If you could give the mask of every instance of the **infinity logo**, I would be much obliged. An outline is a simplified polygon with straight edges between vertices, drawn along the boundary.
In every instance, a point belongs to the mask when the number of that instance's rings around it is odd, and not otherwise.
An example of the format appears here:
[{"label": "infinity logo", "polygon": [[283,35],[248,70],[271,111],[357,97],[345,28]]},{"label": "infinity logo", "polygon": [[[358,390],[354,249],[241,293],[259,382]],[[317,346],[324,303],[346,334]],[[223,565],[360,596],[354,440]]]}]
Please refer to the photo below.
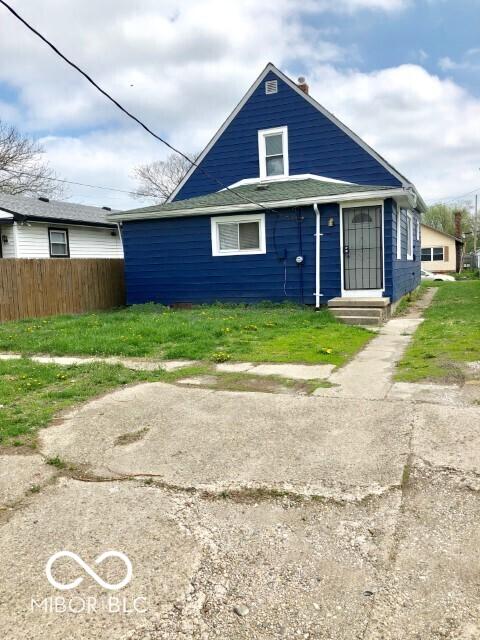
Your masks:
[{"label": "infinity logo", "polygon": [[78,577],[72,582],[67,584],[59,583],[52,575],[52,566],[59,558],[68,557],[72,559],[90,576],[102,587],[109,590],[119,590],[129,583],[132,577],[132,565],[129,559],[124,553],[116,551],[107,551],[98,556],[95,560],[95,564],[99,565],[106,559],[112,557],[120,558],[125,564],[127,571],[123,580],[119,583],[113,584],[106,582],[87,564],[76,554],[70,551],[63,550],[53,554],[49,559],[46,565],[45,570],[47,578],[51,585],[58,589],[63,591],[72,589],[78,587],[83,580],[83,577]]}]

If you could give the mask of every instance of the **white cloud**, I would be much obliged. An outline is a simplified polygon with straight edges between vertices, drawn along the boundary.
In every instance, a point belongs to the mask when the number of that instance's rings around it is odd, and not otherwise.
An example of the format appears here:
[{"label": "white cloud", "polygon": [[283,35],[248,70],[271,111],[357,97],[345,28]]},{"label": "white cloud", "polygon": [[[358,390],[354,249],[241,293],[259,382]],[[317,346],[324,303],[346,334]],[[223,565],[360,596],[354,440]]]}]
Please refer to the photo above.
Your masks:
[{"label": "white cloud", "polygon": [[[294,76],[307,74],[312,94],[388,158],[418,186],[427,198],[470,190],[477,186],[480,102],[450,80],[443,80],[413,64],[371,73],[340,69],[356,58],[354,48],[344,47],[342,38],[323,21],[322,28],[313,28],[312,12],[398,11],[409,6],[409,0],[263,0],[161,0],[103,0],[97,3],[68,0],[25,0],[20,9],[25,16],[139,117],[186,152],[201,149],[242,96],[269,59]],[[54,168],[68,179],[134,189],[130,175],[133,165],[166,156],[168,150],[134,125],[9,15],[0,9],[1,26],[8,24],[0,40],[0,82],[6,82],[19,99],[13,104],[0,103],[0,116],[13,121],[41,137]],[[126,195],[71,187],[72,199],[120,207],[137,204]]]},{"label": "white cloud", "polygon": [[465,52],[463,56],[458,60],[454,60],[448,56],[441,58],[438,62],[439,67],[444,71],[456,71],[460,70],[467,71],[476,71],[480,70],[480,48],[471,48]]},{"label": "white cloud", "polygon": [[339,0],[333,7],[331,2],[326,2],[325,4],[330,6],[330,10],[337,10],[356,11],[364,9],[375,10],[381,10],[389,12],[401,10],[410,5],[410,0]]},{"label": "white cloud", "polygon": [[315,97],[347,124],[412,180],[427,199],[434,199],[451,194],[455,195],[476,188],[480,182],[478,167],[478,150],[480,146],[480,101],[452,81],[439,79],[418,65],[404,65],[368,74],[357,72],[342,72],[330,67],[319,68],[309,80]]}]

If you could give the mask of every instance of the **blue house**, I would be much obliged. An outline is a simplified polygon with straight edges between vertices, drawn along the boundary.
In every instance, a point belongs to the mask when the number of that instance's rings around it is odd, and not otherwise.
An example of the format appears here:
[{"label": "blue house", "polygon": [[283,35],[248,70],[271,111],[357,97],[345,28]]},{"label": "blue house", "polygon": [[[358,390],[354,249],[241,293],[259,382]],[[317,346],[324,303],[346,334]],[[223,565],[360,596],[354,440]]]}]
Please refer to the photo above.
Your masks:
[{"label": "blue house", "polygon": [[353,305],[359,308],[376,307],[384,309],[420,284],[420,215],[426,206],[411,182],[310,96],[304,78],[295,83],[269,63],[235,109],[228,117],[166,203],[113,214],[109,218],[121,221],[125,256],[127,299],[129,304],[156,302],[169,305],[179,303],[289,301],[318,306],[329,303],[342,316],[342,309]]}]

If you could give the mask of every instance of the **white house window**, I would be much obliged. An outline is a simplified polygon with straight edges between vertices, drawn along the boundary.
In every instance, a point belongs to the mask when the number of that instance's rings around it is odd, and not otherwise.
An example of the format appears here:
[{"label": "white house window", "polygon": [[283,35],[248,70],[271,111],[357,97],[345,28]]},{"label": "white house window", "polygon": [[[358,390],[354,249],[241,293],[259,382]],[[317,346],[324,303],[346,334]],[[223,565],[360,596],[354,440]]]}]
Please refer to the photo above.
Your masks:
[{"label": "white house window", "polygon": [[426,247],[421,249],[421,260],[430,262],[433,261],[442,261],[445,259],[444,254],[444,247]]},{"label": "white house window", "polygon": [[400,260],[402,259],[402,232],[401,228],[402,216],[402,210],[399,208],[397,208],[397,232],[396,230],[397,236],[397,259]]},{"label": "white house window", "polygon": [[216,217],[211,218],[212,252],[212,256],[233,255],[263,254],[266,253],[265,233],[265,218],[264,214],[251,215]]},{"label": "white house window", "polygon": [[414,237],[413,232],[413,217],[411,212],[407,210],[407,260],[413,260],[413,241]]},{"label": "white house window", "polygon": [[258,133],[259,157],[260,177],[263,178],[288,176],[289,172],[288,159],[288,127],[274,128],[276,129],[260,130]]},{"label": "white house window", "polygon": [[68,229],[63,229],[49,228],[48,232],[49,234],[49,241],[50,257],[69,257],[69,250]]}]

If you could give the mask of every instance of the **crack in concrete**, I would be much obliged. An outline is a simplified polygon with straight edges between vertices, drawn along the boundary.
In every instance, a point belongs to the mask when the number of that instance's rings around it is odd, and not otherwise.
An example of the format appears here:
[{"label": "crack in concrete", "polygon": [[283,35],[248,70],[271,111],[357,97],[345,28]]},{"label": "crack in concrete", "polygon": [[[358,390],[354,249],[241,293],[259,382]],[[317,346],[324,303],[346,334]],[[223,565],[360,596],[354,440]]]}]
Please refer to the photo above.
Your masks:
[{"label": "crack in concrete", "polygon": [[[414,455],[413,446],[417,417],[414,411],[410,425],[410,431],[408,441],[408,453],[400,484],[400,502],[396,515],[394,529],[392,537],[392,545],[385,570],[385,583],[393,573],[397,558],[400,545],[405,538],[405,534],[402,525],[402,518],[405,512],[409,494],[412,490],[411,471],[413,465]],[[375,603],[373,602],[369,611],[366,625],[362,636],[362,640],[366,640],[373,618],[375,610]]]},{"label": "crack in concrete", "polygon": [[102,476],[85,474],[77,475],[72,471],[65,470],[57,475],[67,477],[77,481],[93,483],[100,482],[113,482],[144,481],[144,485],[177,493],[195,495],[202,499],[213,500],[229,500],[236,503],[252,503],[278,499],[288,499],[294,502],[316,502],[339,505],[355,504],[362,505],[401,488],[401,483],[396,483],[367,491],[361,495],[347,494],[343,497],[338,497],[331,494],[309,491],[302,491],[289,488],[280,488],[270,485],[242,485],[234,487],[230,486],[220,487],[216,490],[202,485],[196,486],[188,486],[178,485],[161,480],[162,475],[144,473],[125,475]]}]

